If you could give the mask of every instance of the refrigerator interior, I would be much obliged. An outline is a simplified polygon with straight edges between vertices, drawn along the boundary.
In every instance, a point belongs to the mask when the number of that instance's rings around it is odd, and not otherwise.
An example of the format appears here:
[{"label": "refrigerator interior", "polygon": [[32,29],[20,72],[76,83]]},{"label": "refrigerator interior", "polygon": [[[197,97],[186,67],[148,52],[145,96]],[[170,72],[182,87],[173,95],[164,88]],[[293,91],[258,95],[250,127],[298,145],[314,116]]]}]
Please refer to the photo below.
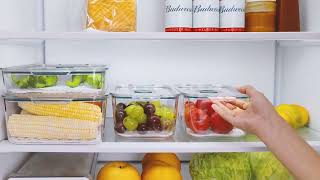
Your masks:
[{"label": "refrigerator interior", "polygon": [[[58,64],[78,64],[82,63],[101,64],[108,64],[110,68],[108,82],[110,87],[119,84],[135,83],[140,84],[166,84],[170,85],[192,83],[212,83],[229,84],[237,86],[245,84],[251,84],[264,93],[274,104],[287,103],[296,103],[307,107],[310,112],[311,118],[310,128],[320,132],[320,113],[318,109],[320,105],[320,84],[316,82],[319,75],[318,68],[320,64],[319,59],[320,42],[302,41],[290,41],[286,42],[280,41],[232,41],[160,40],[49,40],[45,41],[37,40],[18,41],[14,40],[0,40],[0,68],[18,65],[37,63]],[[26,1],[16,0],[0,0],[0,31],[25,32],[47,31],[52,32],[74,32],[81,31],[84,25],[85,11],[85,0],[30,0]],[[158,32],[163,31],[163,0],[138,0],[138,15],[137,32]],[[302,30],[308,32],[320,32],[320,21],[316,20],[320,15],[316,8],[320,5],[319,0],[300,0]],[[29,153],[1,153],[0,158],[0,167],[6,167],[0,169],[0,179],[4,179],[8,174],[18,167],[28,157]],[[99,154],[99,162],[118,160],[135,162],[141,160],[143,154],[135,153],[127,153],[111,154]],[[3,101],[1,98],[0,109],[0,140],[6,139]],[[180,158],[186,161],[190,160],[190,154],[180,154]],[[107,114],[111,117],[111,103],[109,103]],[[0,87],[0,92],[3,93],[3,85],[1,80]]]}]

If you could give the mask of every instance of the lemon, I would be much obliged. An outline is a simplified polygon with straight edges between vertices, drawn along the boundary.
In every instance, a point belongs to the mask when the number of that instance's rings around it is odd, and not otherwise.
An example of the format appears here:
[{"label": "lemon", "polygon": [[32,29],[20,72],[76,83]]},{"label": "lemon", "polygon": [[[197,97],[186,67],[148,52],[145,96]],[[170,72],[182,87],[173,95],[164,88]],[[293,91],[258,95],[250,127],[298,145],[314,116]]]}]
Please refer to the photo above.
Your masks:
[{"label": "lemon", "polygon": [[289,125],[293,127],[294,125],[294,120],[292,118],[287,112],[279,110],[276,109],[278,113]]},{"label": "lemon", "polygon": [[295,108],[294,109],[291,105],[285,104],[284,104],[277,106],[276,109],[279,115],[284,119],[294,128],[299,128],[301,123],[299,121],[301,120],[301,116],[299,111]]},{"label": "lemon", "polygon": [[283,104],[276,107],[276,110],[281,117],[289,124],[294,128],[299,128],[303,127],[308,124],[309,120],[309,114],[307,110],[303,107],[299,105],[295,105]]},{"label": "lemon", "polygon": [[293,104],[292,107],[296,109],[300,112],[301,118],[301,126],[304,126],[308,124],[309,122],[309,114],[308,110],[304,107],[299,105]]}]

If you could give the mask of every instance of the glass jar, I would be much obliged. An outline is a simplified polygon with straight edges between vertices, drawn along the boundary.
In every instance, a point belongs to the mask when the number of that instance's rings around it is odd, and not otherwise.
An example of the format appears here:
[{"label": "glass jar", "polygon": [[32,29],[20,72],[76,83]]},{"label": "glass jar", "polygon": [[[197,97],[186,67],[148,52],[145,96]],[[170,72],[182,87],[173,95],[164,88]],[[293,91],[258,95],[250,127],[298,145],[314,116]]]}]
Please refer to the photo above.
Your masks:
[{"label": "glass jar", "polygon": [[276,30],[276,9],[277,3],[276,5],[276,0],[247,0],[246,3],[246,31],[249,32],[275,32]]}]

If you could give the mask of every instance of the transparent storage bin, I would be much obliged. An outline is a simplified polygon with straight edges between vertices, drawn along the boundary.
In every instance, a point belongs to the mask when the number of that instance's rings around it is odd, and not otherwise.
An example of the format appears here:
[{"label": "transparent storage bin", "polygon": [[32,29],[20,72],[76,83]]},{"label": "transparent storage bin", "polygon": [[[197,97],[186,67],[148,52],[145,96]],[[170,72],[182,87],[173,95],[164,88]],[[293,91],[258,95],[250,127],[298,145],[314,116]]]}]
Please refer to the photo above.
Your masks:
[{"label": "transparent storage bin", "polygon": [[178,95],[175,90],[174,90],[168,86],[158,86],[154,85],[146,86],[140,86],[130,85],[128,86],[117,86],[112,94],[114,121],[114,126],[116,134],[123,137],[138,138],[167,138],[173,135],[175,131],[176,125],[177,113]]},{"label": "transparent storage bin", "polygon": [[72,99],[56,98],[24,98],[8,95],[4,97],[6,113],[6,123],[8,139],[11,143],[20,144],[96,144],[102,141],[102,136],[105,122],[106,100],[105,96],[93,98],[76,98]]},{"label": "transparent storage bin", "polygon": [[39,65],[29,65],[5,68],[1,71],[3,72],[4,83],[8,93],[14,94],[21,97],[36,96],[40,97],[41,96],[52,97],[56,96],[73,97],[91,96],[104,95],[106,87],[106,75],[107,67],[103,65],[46,65],[43,64]]},{"label": "transparent storage bin", "polygon": [[13,173],[9,176],[8,180],[58,180],[56,179],[65,180],[94,180],[96,164],[97,154],[81,153],[35,153],[25,162],[19,170]]},{"label": "transparent storage bin", "polygon": [[239,129],[235,128],[214,111],[212,107],[212,102],[210,99],[219,99],[223,101],[225,99],[231,99],[235,98],[247,101],[249,99],[248,96],[243,94],[239,92],[234,88],[230,86],[213,85],[207,84],[209,85],[193,85],[177,86],[177,90],[181,93],[183,97],[182,99],[183,105],[180,106],[182,110],[181,114],[187,134],[193,137],[239,137],[245,135],[245,132]]}]

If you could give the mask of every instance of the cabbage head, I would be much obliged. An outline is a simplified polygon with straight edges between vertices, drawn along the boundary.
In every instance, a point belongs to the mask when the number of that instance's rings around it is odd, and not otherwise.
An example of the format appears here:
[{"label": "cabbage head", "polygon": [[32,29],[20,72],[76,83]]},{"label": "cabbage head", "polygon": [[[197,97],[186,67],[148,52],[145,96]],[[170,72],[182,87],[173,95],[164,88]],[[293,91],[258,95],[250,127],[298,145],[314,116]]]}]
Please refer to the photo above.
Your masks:
[{"label": "cabbage head", "polygon": [[193,180],[251,180],[252,176],[251,173],[250,162],[248,153],[210,153],[206,154],[194,154],[190,162],[190,173]]},{"label": "cabbage head", "polygon": [[293,178],[290,174],[288,170],[283,166],[279,160],[277,160],[275,156],[270,152],[253,152],[255,153],[250,153],[250,161],[254,180],[293,180]]}]

